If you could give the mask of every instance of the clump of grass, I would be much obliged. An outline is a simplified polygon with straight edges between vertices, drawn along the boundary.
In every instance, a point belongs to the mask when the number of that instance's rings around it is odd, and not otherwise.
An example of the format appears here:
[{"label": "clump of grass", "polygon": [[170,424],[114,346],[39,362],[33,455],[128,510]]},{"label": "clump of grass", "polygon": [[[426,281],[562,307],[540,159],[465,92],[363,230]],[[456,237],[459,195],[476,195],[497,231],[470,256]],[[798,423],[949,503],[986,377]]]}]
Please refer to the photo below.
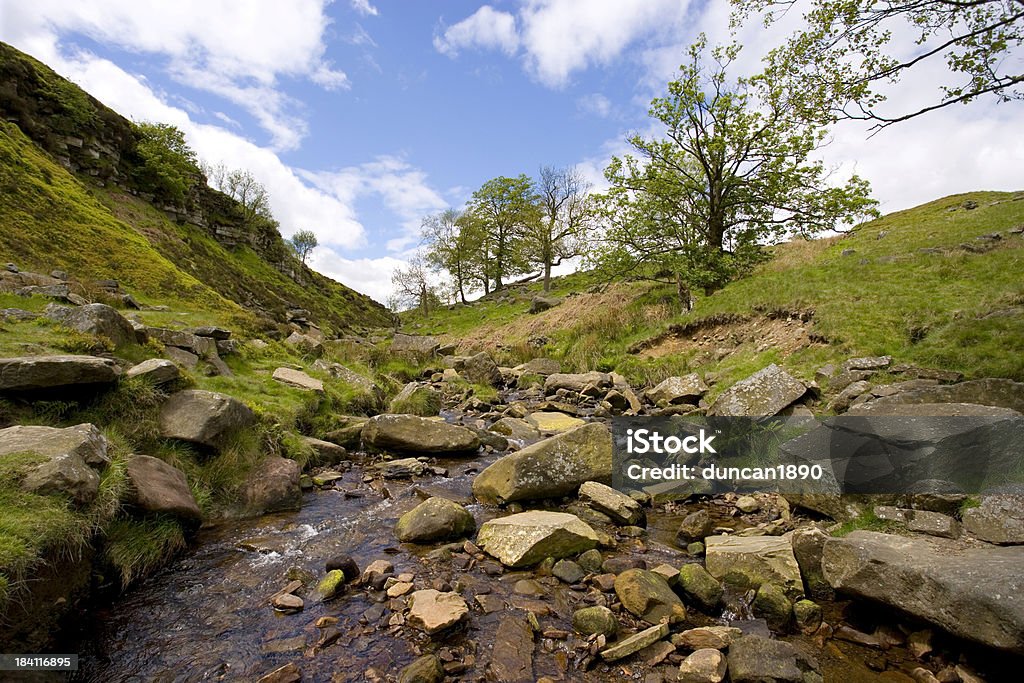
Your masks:
[{"label": "clump of grass", "polygon": [[844,537],[855,531],[861,530],[881,532],[882,533],[893,533],[901,530],[899,523],[891,520],[884,520],[879,518],[871,508],[864,511],[861,515],[843,523],[832,532],[832,536],[837,537]]},{"label": "clump of grass", "polygon": [[122,587],[126,587],[164,565],[187,546],[186,537],[181,525],[175,518],[167,516],[149,516],[139,519],[126,517],[115,520],[106,528],[104,550],[104,556],[117,571],[120,577]]}]

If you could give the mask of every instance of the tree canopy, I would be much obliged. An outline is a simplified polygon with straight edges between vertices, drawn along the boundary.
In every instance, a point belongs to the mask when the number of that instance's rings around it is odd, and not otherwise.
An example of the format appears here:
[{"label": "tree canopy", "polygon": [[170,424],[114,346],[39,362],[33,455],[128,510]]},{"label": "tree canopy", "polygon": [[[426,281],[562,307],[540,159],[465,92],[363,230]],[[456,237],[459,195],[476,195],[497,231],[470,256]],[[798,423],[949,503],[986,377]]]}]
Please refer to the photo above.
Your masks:
[{"label": "tree canopy", "polygon": [[189,190],[200,176],[197,156],[187,143],[183,132],[173,125],[161,123],[143,122],[133,125],[137,137],[136,150],[142,162],[139,168],[137,180],[144,187],[163,199],[179,204],[183,203]]}]

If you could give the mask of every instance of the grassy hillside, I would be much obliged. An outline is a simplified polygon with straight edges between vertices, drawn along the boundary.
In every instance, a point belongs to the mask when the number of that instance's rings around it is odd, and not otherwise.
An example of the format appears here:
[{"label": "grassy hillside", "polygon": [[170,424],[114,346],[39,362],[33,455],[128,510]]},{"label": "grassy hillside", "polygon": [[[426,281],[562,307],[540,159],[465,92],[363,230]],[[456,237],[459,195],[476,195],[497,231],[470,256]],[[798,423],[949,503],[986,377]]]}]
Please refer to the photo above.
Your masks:
[{"label": "grassy hillside", "polygon": [[[859,354],[891,354],[899,361],[962,372],[968,377],[999,376],[1024,380],[1024,237],[1009,231],[1024,224],[1024,193],[978,192],[944,198],[861,225],[850,235],[784,244],[773,249],[773,258],[749,276],[697,301],[693,311],[681,315],[671,287],[637,282],[621,283],[596,292],[592,276],[579,274],[556,281],[555,293],[570,297],[560,306],[535,316],[528,313],[530,299],[540,288],[533,284],[470,306],[441,311],[428,320],[409,318],[406,323],[417,331],[444,334],[467,347],[503,348],[510,362],[525,356],[544,354],[561,359],[569,368],[618,370],[640,384],[692,368],[719,374],[722,386],[770,362],[779,362],[808,380],[820,364]],[[538,337],[547,337],[547,343],[537,349]]]}]

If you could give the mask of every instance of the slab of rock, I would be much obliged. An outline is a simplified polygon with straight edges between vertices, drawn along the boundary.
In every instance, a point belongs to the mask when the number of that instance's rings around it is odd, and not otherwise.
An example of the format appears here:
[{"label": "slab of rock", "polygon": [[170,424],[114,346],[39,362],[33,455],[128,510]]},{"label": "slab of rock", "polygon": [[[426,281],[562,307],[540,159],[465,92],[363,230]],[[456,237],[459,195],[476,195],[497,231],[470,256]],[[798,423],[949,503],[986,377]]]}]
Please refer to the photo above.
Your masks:
[{"label": "slab of rock", "polygon": [[729,388],[717,399],[708,411],[708,415],[723,416],[773,416],[802,397],[807,392],[807,387],[775,364],[771,364]]},{"label": "slab of rock", "polygon": [[324,354],[324,348],[322,342],[314,336],[298,332],[294,332],[285,339],[285,344],[291,347],[300,353],[307,356],[318,358]]},{"label": "slab of rock", "polygon": [[300,509],[302,497],[300,482],[301,468],[296,461],[279,457],[268,457],[259,463],[247,478],[242,490],[242,508],[239,513],[246,516],[256,516],[272,512]]},{"label": "slab of rock", "polygon": [[643,526],[645,522],[645,512],[639,503],[629,496],[598,482],[588,481],[581,485],[578,494],[581,500],[594,509],[607,515],[618,524],[632,526]]},{"label": "slab of rock", "polygon": [[573,374],[559,373],[551,374],[546,378],[544,388],[546,394],[552,394],[562,389],[577,393],[581,392],[588,386],[593,386],[599,388],[610,388],[614,385],[610,374],[593,371],[587,373]]},{"label": "slab of rock", "polygon": [[832,597],[832,588],[824,578],[821,563],[825,542],[831,537],[818,527],[812,526],[795,530],[790,537],[794,555],[796,559],[808,593],[813,597],[821,599],[828,599]]},{"label": "slab of rock", "polygon": [[362,427],[361,434],[364,443],[376,449],[429,453],[473,453],[481,446],[478,436],[467,428],[417,416],[407,415],[378,415],[368,420]]},{"label": "slab of rock", "polygon": [[727,667],[726,657],[718,649],[708,648],[696,650],[681,663],[678,672],[677,683],[721,683],[725,678]]},{"label": "slab of rock", "polygon": [[476,528],[475,519],[463,506],[453,501],[440,497],[433,497],[426,500],[413,509],[401,516],[395,527],[395,534],[399,541],[414,543],[428,543],[459,538],[470,535]]},{"label": "slab of rock", "polygon": [[217,356],[216,342],[210,337],[200,337],[188,332],[163,328],[147,327],[145,331],[148,336],[161,342],[167,347],[173,347],[186,350],[202,358],[209,359]]},{"label": "slab of rock", "polygon": [[433,355],[440,345],[439,341],[435,337],[429,336],[417,336],[398,333],[395,334],[390,348],[391,352],[398,354],[428,356]]},{"label": "slab of rock", "polygon": [[980,539],[994,544],[1024,544],[1024,491],[1016,493],[983,495],[980,506],[968,509],[963,512],[963,523],[968,532]]},{"label": "slab of rock", "polygon": [[236,430],[247,427],[255,422],[255,416],[247,406],[232,397],[219,393],[201,390],[185,390],[174,394],[164,403],[159,414],[159,427],[163,437],[183,440],[211,447],[217,447],[225,436]]},{"label": "slab of rock", "polygon": [[137,378],[142,378],[154,385],[159,386],[166,385],[176,381],[181,378],[181,373],[177,365],[170,360],[153,358],[142,362],[127,370],[124,375],[126,379]]},{"label": "slab of rock", "polygon": [[110,384],[115,382],[120,374],[120,369],[112,359],[78,355],[55,355],[0,358],[0,392],[15,392],[41,390],[63,387]]},{"label": "slab of rock", "polygon": [[455,368],[468,382],[494,386],[499,386],[503,383],[501,372],[492,357],[487,352],[481,352],[465,360]]},{"label": "slab of rock", "polygon": [[607,662],[616,661],[635,653],[659,641],[668,636],[669,628],[667,624],[658,624],[632,635],[623,638],[600,652],[601,658]]},{"label": "slab of rock", "polygon": [[891,404],[895,403],[910,404],[959,403],[985,405],[1011,409],[1024,414],[1024,383],[1002,378],[988,378],[963,382],[955,384],[927,386],[900,392],[894,395],[881,398],[871,403]]},{"label": "slab of rock", "polygon": [[683,377],[669,377],[653,388],[646,392],[647,399],[656,405],[697,404],[709,388],[697,373],[692,373]]},{"label": "slab of rock", "polygon": [[547,434],[556,434],[564,432],[585,424],[584,420],[559,412],[545,412],[533,412],[526,418],[527,422],[540,432]]},{"label": "slab of rock", "polygon": [[720,650],[726,649],[733,642],[743,635],[742,629],[733,627],[717,626],[701,627],[687,630],[672,636],[672,641],[677,647],[692,650],[697,650],[709,648]]},{"label": "slab of rock", "polygon": [[301,441],[315,452],[315,462],[319,465],[335,465],[347,459],[348,455],[347,450],[343,447],[331,442],[318,439],[313,437],[303,436]]},{"label": "slab of rock", "polygon": [[534,374],[544,376],[561,373],[561,368],[560,363],[556,360],[545,358],[535,358],[514,368],[515,371],[524,374]]},{"label": "slab of rock", "polygon": [[489,429],[494,432],[503,435],[508,438],[520,441],[537,441],[540,437],[540,433],[537,428],[525,420],[520,418],[510,417],[503,417],[492,424]]},{"label": "slab of rock", "polygon": [[312,377],[303,371],[284,367],[280,367],[275,369],[272,375],[273,379],[284,384],[303,390],[317,392],[321,393],[324,392],[324,386],[322,381]]},{"label": "slab of rock", "polygon": [[591,527],[574,515],[565,513],[542,511],[531,511],[491,520],[483,524],[478,535],[477,545],[508,567],[519,568],[531,566],[549,557],[557,559],[572,556],[596,547],[598,543],[598,536]]},{"label": "slab of rock", "polygon": [[943,628],[955,635],[999,649],[1024,655],[1024,575],[1020,571],[1024,558],[1024,546],[969,548],[953,541],[920,537],[904,537],[865,531],[856,531],[843,538],[831,538],[826,542],[822,561],[825,578],[838,591],[891,606]]},{"label": "slab of rock", "polygon": [[197,523],[202,522],[202,513],[189,487],[185,474],[180,470],[156,458],[144,455],[134,455],[127,463],[127,475],[131,485],[130,503],[148,512],[169,514],[190,522]]},{"label": "slab of rock", "polygon": [[23,489],[41,495],[67,495],[79,506],[88,505],[97,497],[100,481],[98,471],[104,468],[110,461],[107,454],[108,442],[93,424],[82,424],[62,429],[42,426],[17,426],[0,430],[0,456],[22,453],[30,453],[40,458],[41,462],[30,466],[21,484]]},{"label": "slab of rock", "polygon": [[786,642],[773,640],[755,635],[745,635],[731,644],[728,651],[728,671],[732,683],[775,683],[790,682],[797,683],[803,681],[803,671],[812,669],[809,663],[800,659],[794,646]]},{"label": "slab of rock", "polygon": [[504,683],[534,683],[533,657],[534,643],[534,632],[527,618],[514,615],[509,615],[502,618],[495,634],[491,660],[488,666],[488,670],[494,680]]},{"label": "slab of rock", "polygon": [[630,569],[621,573],[616,577],[614,585],[615,592],[624,608],[636,616],[651,624],[656,624],[667,618],[672,623],[684,620],[686,612],[681,600],[672,590],[664,578],[653,572],[641,569]]},{"label": "slab of rock", "polygon": [[440,412],[442,405],[442,397],[440,393],[428,385],[415,382],[410,382],[404,386],[402,390],[391,401],[388,409],[389,413],[412,415],[427,417],[437,416]]},{"label": "slab of rock", "polygon": [[164,355],[173,362],[188,369],[194,369],[198,366],[199,358],[196,354],[190,352],[176,347],[167,346],[164,350]]},{"label": "slab of rock", "polygon": [[495,461],[477,476],[473,484],[473,493],[482,502],[494,504],[565,496],[576,492],[581,484],[589,480],[611,484],[612,466],[612,446],[611,433],[604,424],[590,423],[531,445]]},{"label": "slab of rock", "polygon": [[419,629],[431,635],[438,633],[454,626],[463,620],[469,614],[469,609],[464,599],[458,593],[450,592],[442,592],[432,589],[426,589],[413,592],[409,599],[409,611],[407,617],[407,623],[411,626]]},{"label": "slab of rock", "polygon": [[44,316],[76,331],[107,338],[117,346],[133,344],[137,341],[133,325],[115,309],[105,304],[95,303],[82,306],[72,307],[53,304],[48,305],[44,312]]},{"label": "slab of rock", "polygon": [[776,583],[791,593],[802,592],[802,581],[799,566],[794,556],[790,538],[783,536],[757,536],[741,537],[722,535],[705,538],[706,553],[705,562],[708,573],[717,579],[744,588],[757,588],[763,583]]}]

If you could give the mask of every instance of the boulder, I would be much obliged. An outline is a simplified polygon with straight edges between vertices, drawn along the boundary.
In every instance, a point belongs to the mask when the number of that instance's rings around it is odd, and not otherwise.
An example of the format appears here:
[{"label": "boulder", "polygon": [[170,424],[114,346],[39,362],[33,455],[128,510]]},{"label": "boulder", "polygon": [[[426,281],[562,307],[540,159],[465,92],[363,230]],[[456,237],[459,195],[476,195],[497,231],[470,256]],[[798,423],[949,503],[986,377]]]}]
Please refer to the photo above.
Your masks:
[{"label": "boulder", "polygon": [[508,567],[519,568],[531,566],[549,557],[557,559],[572,556],[596,547],[599,539],[593,529],[573,514],[543,511],[530,511],[487,521],[481,528],[478,535],[477,545]]},{"label": "boulder", "polygon": [[685,607],[680,599],[672,590],[664,578],[653,572],[641,569],[629,569],[619,574],[615,579],[614,588],[616,594],[625,609],[650,624],[657,624],[667,618],[671,624],[682,620],[686,617]]},{"label": "boulder", "polygon": [[163,437],[183,440],[211,447],[219,446],[223,438],[234,431],[247,427],[255,422],[255,416],[246,405],[228,395],[202,390],[185,390],[173,394],[162,406],[158,417],[160,432]]},{"label": "boulder", "polygon": [[476,528],[475,519],[463,506],[453,501],[440,497],[433,497],[426,500],[410,511],[401,516],[395,527],[395,534],[400,542],[427,543],[455,539],[470,535]]},{"label": "boulder", "polygon": [[584,424],[584,421],[576,417],[559,412],[552,412],[542,411],[532,413],[526,418],[527,422],[537,429],[540,432],[546,434],[556,434],[565,432]]},{"label": "boulder", "polygon": [[532,314],[536,314],[542,312],[559,305],[564,301],[560,297],[537,295],[531,299],[531,303],[529,311]]},{"label": "boulder", "polygon": [[229,330],[215,326],[202,326],[193,328],[189,331],[195,335],[201,337],[208,337],[220,341],[225,341],[230,339],[232,332]]},{"label": "boulder", "polygon": [[216,342],[210,337],[200,337],[188,332],[163,328],[148,327],[144,330],[148,336],[159,341],[167,347],[183,349],[199,357],[209,359],[217,355]]},{"label": "boulder", "polygon": [[618,524],[632,526],[643,526],[645,521],[645,513],[639,503],[629,496],[598,482],[588,481],[581,485],[578,494],[581,500],[594,509],[607,515]]},{"label": "boulder", "polygon": [[493,386],[500,386],[502,382],[502,374],[492,357],[487,352],[481,352],[465,360],[457,370],[468,382]]},{"label": "boulder", "polygon": [[142,378],[154,385],[159,386],[166,385],[176,381],[181,378],[181,373],[176,364],[169,360],[153,358],[142,362],[127,370],[124,375],[126,379],[137,378]]},{"label": "boulder", "polygon": [[442,398],[440,393],[428,385],[415,382],[410,382],[393,398],[388,409],[390,413],[397,414],[413,415],[423,417],[432,417],[439,415],[442,405]]},{"label": "boulder", "polygon": [[391,352],[397,354],[427,356],[433,355],[440,345],[438,340],[434,337],[430,336],[418,336],[395,333],[390,349]]},{"label": "boulder", "polygon": [[40,390],[68,387],[113,384],[120,374],[120,369],[112,359],[75,355],[55,355],[0,358],[0,392],[14,392]]},{"label": "boulder", "polygon": [[82,424],[62,429],[42,426],[16,426],[0,430],[0,456],[19,454],[33,454],[35,462],[26,466],[26,474],[20,485],[25,490],[42,495],[66,495],[79,506],[86,506],[95,499],[99,491],[100,477],[97,470],[101,470],[110,462],[107,452],[108,442],[93,424]]},{"label": "boulder", "polygon": [[696,404],[707,391],[708,387],[697,373],[693,373],[683,377],[669,377],[652,389],[648,390],[645,394],[648,400],[657,405],[666,404],[671,405],[684,404]]},{"label": "boulder", "polygon": [[296,351],[303,355],[318,358],[322,356],[324,352],[324,348],[322,342],[313,336],[298,332],[294,332],[285,339],[285,344],[291,347]]},{"label": "boulder", "polygon": [[784,631],[789,624],[792,613],[792,604],[782,589],[772,583],[762,583],[757,590],[752,606],[755,617],[764,618],[770,629],[774,631]]},{"label": "boulder", "polygon": [[242,505],[240,513],[245,516],[256,516],[272,512],[295,510],[301,507],[302,494],[299,481],[301,473],[301,469],[298,463],[289,459],[278,457],[267,457],[257,465],[247,478],[242,490]]},{"label": "boulder", "polygon": [[335,465],[347,459],[348,454],[345,448],[334,443],[302,435],[301,439],[304,445],[312,449],[315,454],[314,462],[318,465]]},{"label": "boulder", "polygon": [[324,385],[322,381],[314,378],[302,371],[290,368],[282,367],[275,369],[272,375],[273,379],[284,384],[307,391],[311,391],[320,393],[324,393]]},{"label": "boulder", "polygon": [[775,364],[771,364],[729,388],[717,399],[708,411],[708,415],[721,416],[773,416],[802,397],[808,388],[801,382],[787,373]]},{"label": "boulder", "polygon": [[200,358],[195,354],[189,351],[175,347],[168,346],[164,348],[164,355],[174,363],[190,370],[196,368]]},{"label": "boulder", "polygon": [[527,362],[519,365],[514,368],[515,371],[522,374],[532,374],[546,376],[561,373],[561,368],[560,363],[555,360],[547,358],[534,358]]},{"label": "boulder", "polygon": [[724,650],[734,641],[743,635],[742,630],[734,627],[716,626],[700,627],[686,630],[672,636],[672,642],[678,647],[693,650],[709,648],[720,650]]},{"label": "boulder", "polygon": [[677,683],[721,683],[725,678],[727,667],[726,657],[718,649],[708,648],[697,650],[688,656],[679,666]]},{"label": "boulder", "polygon": [[538,442],[497,460],[478,475],[473,484],[473,494],[483,502],[492,504],[557,497],[573,494],[585,481],[611,482],[612,468],[612,440],[608,428],[601,423],[589,423],[572,430]]},{"label": "boulder", "polygon": [[82,306],[72,307],[53,304],[48,305],[44,312],[44,316],[64,326],[86,334],[90,334],[106,338],[118,346],[133,344],[137,341],[133,325],[115,309],[105,304],[95,303]]},{"label": "boulder", "polygon": [[745,589],[756,588],[766,582],[781,585],[788,593],[800,593],[803,589],[799,566],[794,556],[790,538],[783,536],[757,536],[741,537],[722,535],[705,538],[706,552],[705,562],[708,573],[717,579]]},{"label": "boulder", "polygon": [[963,525],[969,533],[982,540],[997,544],[1024,544],[1024,490],[1016,493],[1001,493],[986,495],[982,497],[980,506],[968,509],[963,512]]},{"label": "boulder", "polygon": [[406,620],[408,624],[425,632],[430,635],[438,633],[454,626],[467,617],[469,610],[465,601],[459,593],[449,592],[442,592],[432,589],[414,591],[408,600],[409,610]]},{"label": "boulder", "polygon": [[585,636],[595,634],[602,634],[609,638],[613,637],[618,629],[618,621],[614,613],[608,607],[602,606],[585,607],[575,611],[572,618],[573,628],[579,633]]},{"label": "boulder", "polygon": [[905,537],[866,531],[856,531],[843,538],[830,538],[825,545],[822,562],[824,575],[832,587],[842,593],[879,602],[945,629],[954,635],[1017,654],[1024,654],[1024,575],[1020,571],[1024,558],[1024,546],[996,547],[971,547],[952,541],[927,537]]},{"label": "boulder", "polygon": [[445,671],[441,661],[435,654],[426,654],[415,660],[400,671],[398,678],[398,683],[441,683],[445,677]]},{"label": "boulder", "polygon": [[480,442],[476,434],[467,428],[421,417],[409,415],[378,415],[368,420],[363,426],[361,432],[362,439],[368,446],[381,450],[390,450],[429,453],[473,453],[479,448]]},{"label": "boulder", "polygon": [[831,537],[820,528],[812,526],[795,530],[791,536],[791,540],[794,556],[797,561],[808,595],[821,599],[827,599],[832,597],[832,588],[824,578],[821,563],[825,542]]},{"label": "boulder", "polygon": [[721,601],[724,593],[722,586],[704,567],[696,563],[689,563],[680,568],[678,575],[678,586],[682,593],[697,604],[700,608],[711,613]]},{"label": "boulder", "polygon": [[510,614],[501,618],[494,639],[490,663],[487,668],[492,680],[508,683],[534,683],[535,679],[533,666],[534,632],[529,620],[525,616]]},{"label": "boulder", "polygon": [[131,491],[128,501],[139,508],[148,512],[168,514],[196,524],[202,522],[202,513],[188,485],[187,478],[183,472],[157,458],[144,455],[134,455],[128,462],[126,469]]},{"label": "boulder", "polygon": [[611,376],[606,373],[592,371],[587,373],[573,374],[554,373],[548,376],[545,381],[544,389],[546,394],[552,394],[561,389],[577,393],[582,392],[588,385],[600,388],[611,388],[613,384]]},{"label": "boulder", "polygon": [[1014,410],[1024,414],[1024,383],[1002,378],[987,378],[948,385],[932,385],[900,392],[894,395],[880,398],[873,402],[877,404],[916,404],[961,403],[1000,407]]},{"label": "boulder", "polygon": [[746,635],[739,638],[730,645],[728,651],[728,671],[732,683],[798,683],[809,680],[804,678],[804,671],[814,671],[815,664],[801,657],[794,646],[786,642],[773,640],[757,635]]},{"label": "boulder", "polygon": [[681,521],[679,529],[677,530],[676,539],[679,545],[684,546],[693,542],[702,542],[714,530],[714,525],[708,512],[702,509],[689,514]]},{"label": "boulder", "polygon": [[607,662],[616,661],[633,654],[667,637],[669,633],[669,624],[662,623],[648,628],[635,634],[624,637],[600,652],[601,658]]},{"label": "boulder", "polygon": [[503,417],[492,424],[489,430],[509,438],[520,441],[537,441],[540,437],[540,432],[531,424],[523,419],[511,417]]}]

